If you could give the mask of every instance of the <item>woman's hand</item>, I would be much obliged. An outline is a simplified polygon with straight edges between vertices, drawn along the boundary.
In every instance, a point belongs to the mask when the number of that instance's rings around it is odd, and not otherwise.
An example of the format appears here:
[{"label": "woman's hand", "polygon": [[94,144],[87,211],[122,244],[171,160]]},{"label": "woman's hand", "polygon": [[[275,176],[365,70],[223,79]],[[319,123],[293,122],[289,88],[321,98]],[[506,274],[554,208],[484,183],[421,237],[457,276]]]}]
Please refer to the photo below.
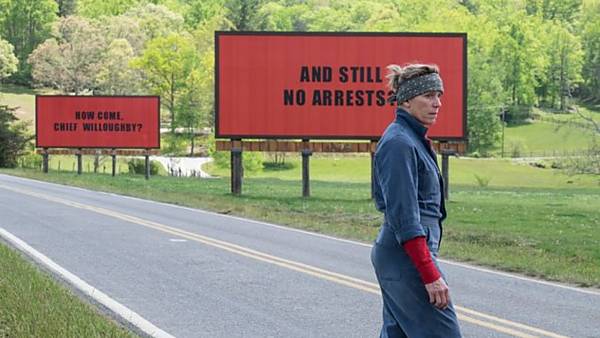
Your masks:
[{"label": "woman's hand", "polygon": [[438,308],[443,310],[447,308],[450,302],[449,289],[442,277],[433,282],[425,285],[426,290],[429,296],[430,303],[431,303]]}]

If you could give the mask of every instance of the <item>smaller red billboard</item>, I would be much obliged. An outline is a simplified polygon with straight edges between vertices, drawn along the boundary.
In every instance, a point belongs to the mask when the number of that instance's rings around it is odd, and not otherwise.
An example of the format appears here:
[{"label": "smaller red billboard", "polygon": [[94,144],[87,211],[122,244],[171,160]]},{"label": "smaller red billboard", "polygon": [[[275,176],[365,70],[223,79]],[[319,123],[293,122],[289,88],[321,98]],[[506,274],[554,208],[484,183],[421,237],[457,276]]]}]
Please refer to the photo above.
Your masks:
[{"label": "smaller red billboard", "polygon": [[36,100],[36,146],[42,148],[160,148],[160,97],[156,96],[45,96],[37,95]]}]

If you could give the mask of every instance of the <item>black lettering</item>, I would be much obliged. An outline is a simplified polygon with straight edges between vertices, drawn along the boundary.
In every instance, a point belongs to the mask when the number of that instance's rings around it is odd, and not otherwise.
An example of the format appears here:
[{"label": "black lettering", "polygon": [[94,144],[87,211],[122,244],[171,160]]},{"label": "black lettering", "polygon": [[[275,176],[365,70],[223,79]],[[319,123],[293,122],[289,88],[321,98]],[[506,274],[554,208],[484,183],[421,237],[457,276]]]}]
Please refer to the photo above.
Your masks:
[{"label": "black lettering", "polygon": [[382,83],[383,81],[381,74],[381,68],[379,67],[375,67],[376,78],[376,82],[378,83]]},{"label": "black lettering", "polygon": [[332,94],[331,90],[324,90],[323,93],[323,105],[327,106],[331,106],[332,104]]},{"label": "black lettering", "polygon": [[335,90],[335,106],[340,106],[344,105],[344,92],[340,90]]},{"label": "black lettering", "polygon": [[343,66],[339,68],[339,81],[342,83],[346,83],[348,80],[348,76],[347,71],[348,73],[348,67]]},{"label": "black lettering", "polygon": [[318,90],[314,90],[313,92],[312,105],[314,106],[318,106],[322,105],[321,96],[321,92]]},{"label": "black lettering", "polygon": [[360,90],[357,90],[355,94],[355,104],[358,106],[363,106],[364,104],[364,91]]},{"label": "black lettering", "polygon": [[284,89],[283,94],[283,98],[284,106],[293,105],[294,105],[294,91],[290,89]]},{"label": "black lettering", "polygon": [[353,94],[354,92],[350,90],[346,91],[346,105],[349,106],[353,106]]},{"label": "black lettering", "polygon": [[92,111],[87,111],[89,112],[83,111],[76,111],[75,116],[76,119],[84,119],[82,120],[90,119],[94,119],[94,112]]},{"label": "black lettering", "polygon": [[300,82],[310,82],[309,74],[309,70],[308,66],[303,66],[301,67],[300,78]]},{"label": "black lettering", "polygon": [[283,94],[284,104],[286,106],[300,105],[300,106],[305,104],[306,99],[306,95],[304,90],[300,89],[294,92],[294,90],[292,89],[285,89]]}]

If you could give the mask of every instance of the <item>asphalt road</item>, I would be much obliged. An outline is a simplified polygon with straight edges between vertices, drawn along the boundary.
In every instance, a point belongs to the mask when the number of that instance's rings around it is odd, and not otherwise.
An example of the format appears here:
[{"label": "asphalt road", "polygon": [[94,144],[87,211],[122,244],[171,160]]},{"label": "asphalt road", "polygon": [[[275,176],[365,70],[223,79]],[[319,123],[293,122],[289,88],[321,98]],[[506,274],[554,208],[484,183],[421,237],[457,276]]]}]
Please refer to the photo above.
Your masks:
[{"label": "asphalt road", "polygon": [[[48,264],[50,260],[91,286],[170,335],[178,337],[377,337],[380,322],[381,300],[369,258],[370,245],[338,239],[259,222],[121,196],[0,175],[0,234],[5,241],[24,251],[34,250],[47,258],[34,258],[41,264]],[[538,281],[443,260],[442,267],[446,273],[465,337],[600,337],[600,292]],[[30,249],[17,245],[16,238],[26,243]]]}]

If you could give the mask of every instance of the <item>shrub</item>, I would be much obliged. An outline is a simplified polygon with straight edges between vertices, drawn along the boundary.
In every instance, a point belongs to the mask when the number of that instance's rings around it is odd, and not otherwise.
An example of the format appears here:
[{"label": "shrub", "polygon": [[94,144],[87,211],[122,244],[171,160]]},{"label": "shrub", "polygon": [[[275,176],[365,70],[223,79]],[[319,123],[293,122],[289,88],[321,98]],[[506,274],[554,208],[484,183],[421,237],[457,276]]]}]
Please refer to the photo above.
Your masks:
[{"label": "shrub", "polygon": [[[129,160],[128,161],[128,169],[130,174],[140,174],[145,175],[145,159],[134,158]],[[150,174],[152,175],[156,175],[159,173],[159,169],[161,165],[160,162],[156,161],[150,161]]]},{"label": "shrub", "polygon": [[487,187],[490,181],[491,181],[491,177],[484,176],[480,176],[476,174],[474,174],[475,178],[477,182],[478,186],[483,188]]}]

